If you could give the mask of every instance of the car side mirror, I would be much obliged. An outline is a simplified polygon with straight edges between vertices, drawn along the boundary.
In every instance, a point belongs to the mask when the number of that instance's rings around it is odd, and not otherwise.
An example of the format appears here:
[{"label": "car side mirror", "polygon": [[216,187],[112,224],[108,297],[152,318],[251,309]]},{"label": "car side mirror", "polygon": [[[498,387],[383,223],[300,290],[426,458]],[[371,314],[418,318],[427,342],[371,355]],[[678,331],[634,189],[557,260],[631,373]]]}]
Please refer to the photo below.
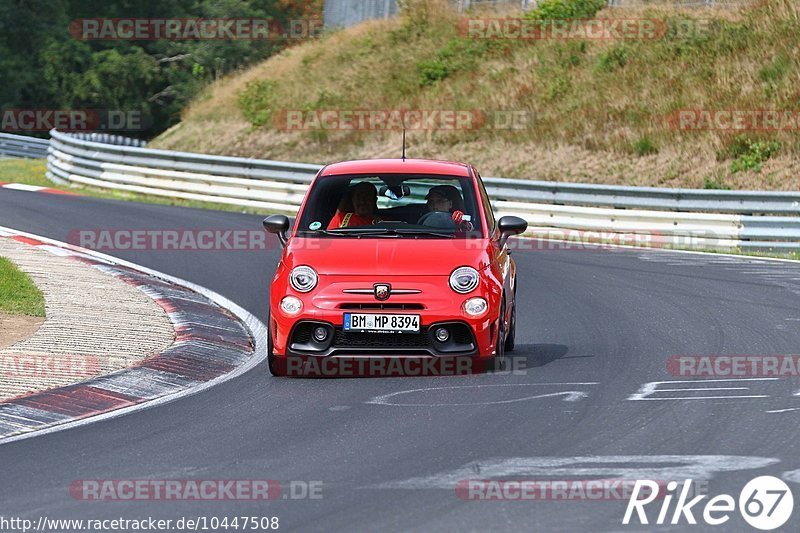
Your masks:
[{"label": "car side mirror", "polygon": [[276,234],[282,246],[285,246],[288,239],[287,233],[290,225],[290,222],[288,217],[284,215],[271,215],[263,220],[263,225],[265,230],[270,233]]},{"label": "car side mirror", "polygon": [[499,219],[498,223],[498,227],[500,234],[499,247],[502,248],[506,243],[510,236],[523,233],[528,228],[528,222],[520,217],[512,216],[504,216]]}]

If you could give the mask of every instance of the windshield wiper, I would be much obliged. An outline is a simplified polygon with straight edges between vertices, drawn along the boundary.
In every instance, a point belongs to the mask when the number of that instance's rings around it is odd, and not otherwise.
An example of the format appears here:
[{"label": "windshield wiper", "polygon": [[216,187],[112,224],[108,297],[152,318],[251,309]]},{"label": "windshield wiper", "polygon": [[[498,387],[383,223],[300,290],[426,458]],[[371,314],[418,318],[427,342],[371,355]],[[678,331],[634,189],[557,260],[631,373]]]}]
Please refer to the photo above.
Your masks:
[{"label": "windshield wiper", "polygon": [[301,233],[310,235],[319,234],[338,236],[354,236],[358,237],[365,236],[382,236],[395,237],[405,235],[418,235],[431,236],[445,238],[455,238],[455,234],[439,232],[432,230],[406,228],[381,228],[359,227],[353,228],[337,228],[329,230],[322,230],[324,229],[304,231]]},{"label": "windshield wiper", "polygon": [[378,228],[366,226],[357,226],[359,227],[354,227],[336,228],[328,231],[341,234],[368,233],[381,234],[390,232],[391,230],[384,228]]},{"label": "windshield wiper", "polygon": [[330,231],[341,232],[345,232],[349,234],[360,236],[395,236],[411,235],[418,236],[422,235],[446,238],[454,238],[455,235],[448,233],[436,232],[438,231],[415,228],[380,228],[360,227],[358,228],[343,228]]},{"label": "windshield wiper", "polygon": [[338,236],[343,236],[347,234],[330,230],[320,229],[318,230],[304,230],[298,231],[298,234],[302,234],[302,236],[314,236],[320,234]]},{"label": "windshield wiper", "polygon": [[451,233],[444,233],[431,230],[417,229],[404,229],[396,229],[395,232],[401,235],[425,235],[446,238],[455,238],[455,235]]},{"label": "windshield wiper", "polygon": [[393,230],[384,228],[357,227],[353,228],[336,228],[328,230],[311,230],[303,232],[311,235],[320,234],[342,237],[340,236],[352,236],[356,237],[369,236],[383,236],[396,237],[397,235]]}]

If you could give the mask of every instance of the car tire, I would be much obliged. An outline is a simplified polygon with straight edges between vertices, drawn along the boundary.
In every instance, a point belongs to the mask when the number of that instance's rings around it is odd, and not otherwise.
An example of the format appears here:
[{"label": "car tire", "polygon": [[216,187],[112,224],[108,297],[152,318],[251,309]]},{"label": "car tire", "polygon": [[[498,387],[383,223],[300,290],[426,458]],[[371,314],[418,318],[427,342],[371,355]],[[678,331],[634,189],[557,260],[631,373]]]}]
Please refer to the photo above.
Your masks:
[{"label": "car tire", "polygon": [[500,318],[498,326],[496,346],[496,352],[492,360],[491,370],[495,372],[500,372],[504,370],[506,366],[505,345],[505,327],[503,318],[505,311],[505,300],[504,298],[501,308]]},{"label": "car tire", "polygon": [[269,371],[273,376],[280,377],[286,376],[286,362],[284,358],[280,360],[273,354],[273,343],[271,337],[271,321],[269,315],[267,318],[267,359]]},{"label": "car tire", "polygon": [[513,351],[515,347],[515,341],[516,319],[516,300],[512,308],[512,312],[510,322],[509,330],[507,334],[505,343],[504,347],[504,351],[508,353]]}]

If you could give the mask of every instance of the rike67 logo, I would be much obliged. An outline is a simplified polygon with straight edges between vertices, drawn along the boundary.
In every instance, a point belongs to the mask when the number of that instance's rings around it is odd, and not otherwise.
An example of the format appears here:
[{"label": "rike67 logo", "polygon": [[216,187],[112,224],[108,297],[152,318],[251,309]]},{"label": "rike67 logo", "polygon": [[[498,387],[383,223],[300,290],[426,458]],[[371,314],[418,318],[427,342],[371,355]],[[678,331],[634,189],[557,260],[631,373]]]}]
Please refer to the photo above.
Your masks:
[{"label": "rike67 logo", "polygon": [[[645,525],[650,523],[644,508],[658,499],[662,503],[654,524],[697,524],[696,512],[706,524],[714,526],[725,524],[737,508],[737,502],[732,495],[723,494],[713,497],[703,505],[699,505],[708,495],[702,494],[690,499],[692,480],[686,479],[681,486],[675,481],[668,482],[665,493],[659,491],[659,485],[654,481],[637,479],[622,522],[626,525],[630,524],[635,512],[639,523]],[[793,510],[793,495],[787,484],[774,476],[760,476],[748,482],[741,491],[738,498],[738,512],[749,525],[760,530],[773,530],[785,524],[789,519]],[[671,503],[677,497],[674,509]]]}]

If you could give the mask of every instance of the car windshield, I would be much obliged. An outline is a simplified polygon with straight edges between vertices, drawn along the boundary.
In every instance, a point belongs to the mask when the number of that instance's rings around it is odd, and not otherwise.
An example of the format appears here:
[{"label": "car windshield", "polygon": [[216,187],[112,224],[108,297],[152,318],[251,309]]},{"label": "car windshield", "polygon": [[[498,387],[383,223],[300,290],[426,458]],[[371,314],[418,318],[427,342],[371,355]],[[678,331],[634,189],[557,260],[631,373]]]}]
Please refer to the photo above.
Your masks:
[{"label": "car windshield", "polygon": [[298,236],[350,237],[355,238],[462,238],[483,236],[476,192],[471,178],[450,176],[410,175],[353,175],[322,177],[318,179],[310,191],[297,228]]}]

